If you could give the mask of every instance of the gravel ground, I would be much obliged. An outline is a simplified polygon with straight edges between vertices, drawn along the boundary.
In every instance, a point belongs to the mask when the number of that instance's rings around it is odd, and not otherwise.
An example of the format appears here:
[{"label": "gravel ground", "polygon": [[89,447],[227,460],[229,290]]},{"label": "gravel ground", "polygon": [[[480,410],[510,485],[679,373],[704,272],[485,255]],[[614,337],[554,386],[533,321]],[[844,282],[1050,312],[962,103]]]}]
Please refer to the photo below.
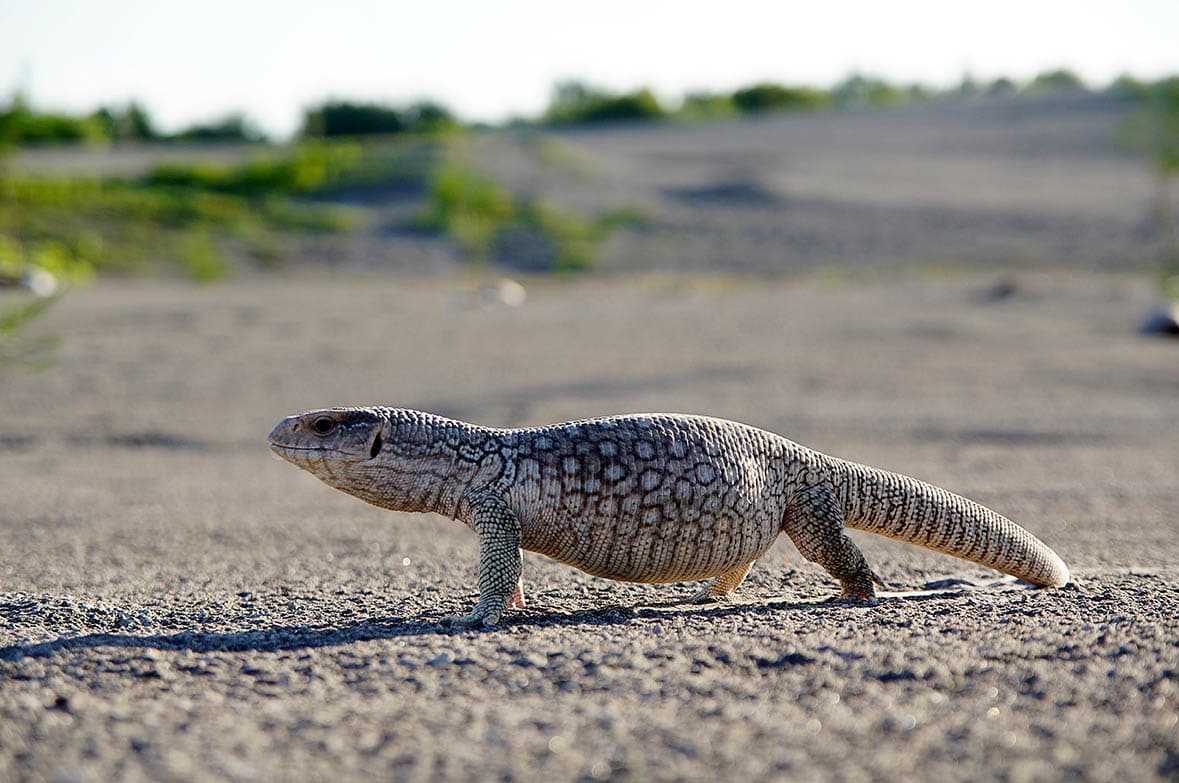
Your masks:
[{"label": "gravel ground", "polygon": [[[1144,284],[1114,275],[1020,276],[1002,291],[978,275],[849,285],[822,279],[777,282],[687,277],[530,284],[528,301],[516,309],[488,301],[473,280],[261,278],[221,287],[104,283],[68,295],[34,329],[63,337],[56,366],[45,372],[0,371],[0,776],[3,781],[488,779],[1141,780],[1179,778],[1179,448],[1179,344],[1134,334],[1151,297]],[[264,436],[279,417],[314,406],[395,403],[505,426],[627,411],[672,410],[724,415],[777,431],[823,451],[919,476],[977,499],[1026,524],[1071,565],[1076,583],[1058,591],[1027,590],[979,567],[910,546],[856,534],[870,561],[896,591],[872,609],[828,603],[836,585],[783,540],[761,560],[730,606],[677,606],[692,587],[609,583],[528,554],[531,605],[488,632],[443,630],[435,621],[474,602],[475,537],[452,521],[375,510],[268,456]]]}]

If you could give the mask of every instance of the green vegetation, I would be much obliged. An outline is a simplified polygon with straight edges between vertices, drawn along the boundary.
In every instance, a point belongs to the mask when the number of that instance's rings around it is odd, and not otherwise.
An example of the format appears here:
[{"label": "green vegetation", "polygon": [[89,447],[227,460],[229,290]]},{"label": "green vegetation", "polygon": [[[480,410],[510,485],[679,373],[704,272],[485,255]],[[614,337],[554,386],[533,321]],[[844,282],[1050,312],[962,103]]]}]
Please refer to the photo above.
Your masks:
[{"label": "green vegetation", "polygon": [[[424,188],[427,202],[419,223],[452,239],[475,261],[521,258],[526,269],[568,272],[592,266],[603,241],[619,226],[643,221],[634,211],[589,216],[573,214],[537,197],[515,195],[453,154],[463,126],[447,108],[429,101],[397,106],[330,100],[306,109],[298,143],[286,148],[267,147],[241,163],[167,163],[138,178],[38,178],[5,173],[3,157],[22,145],[95,142],[235,141],[257,143],[263,137],[241,113],[166,136],[158,132],[147,110],[137,103],[103,108],[83,117],[36,112],[19,93],[0,112],[0,269],[38,266],[66,279],[80,279],[95,272],[144,273],[171,268],[203,282],[231,275],[236,258],[247,258],[264,267],[279,263],[293,237],[305,233],[346,231],[357,223],[357,212],[324,204],[323,196],[338,189],[370,184]],[[829,89],[760,81],[729,92],[688,93],[679,108],[668,108],[648,88],[619,93],[571,80],[555,86],[549,107],[539,119],[520,123],[534,130],[522,135],[526,153],[576,176],[592,176],[596,167],[573,147],[548,138],[536,126],[698,119],[780,112],[889,106],[916,102],[1088,89],[1074,73],[1053,69],[1021,85],[1007,79],[978,83],[967,73],[958,85],[940,91],[855,73]],[[1157,177],[1159,224],[1177,246],[1171,196],[1179,169],[1178,119],[1179,78],[1151,84],[1122,76],[1110,89],[1143,98],[1143,108],[1122,132],[1123,141],[1147,154]],[[1174,251],[1168,279],[1179,280],[1179,251]]]},{"label": "green vegetation", "polygon": [[223,142],[235,142],[258,143],[265,141],[265,135],[250,123],[243,114],[233,113],[212,122],[191,126],[165,138],[169,141]]},{"label": "green vegetation", "polygon": [[[957,86],[940,90],[917,84],[901,85],[870,75],[854,73],[828,89],[764,81],[739,87],[731,92],[689,92],[676,110],[668,107],[648,88],[617,92],[570,79],[556,84],[548,107],[538,119],[514,119],[508,125],[566,125],[671,119],[689,120],[774,111],[793,111],[832,107],[879,107],[934,100],[959,100],[979,97],[1089,90],[1081,78],[1065,68],[1042,72],[1023,85],[1004,77],[987,84],[976,82],[968,73]],[[215,121],[195,125],[170,135],[160,134],[144,106],[134,102],[122,107],[103,107],[86,117],[33,111],[23,95],[17,94],[6,108],[0,108],[0,151],[6,146],[135,141],[144,142],[184,141],[261,142],[266,138],[243,114],[232,114]],[[306,109],[298,136],[303,141],[402,135],[431,137],[475,126],[465,125],[444,105],[428,100],[398,106],[331,99]],[[1109,89],[1138,94],[1148,91],[1152,86],[1123,75]]]},{"label": "green vegetation", "polygon": [[32,369],[44,369],[51,365],[54,353],[60,343],[60,338],[54,335],[28,337],[22,334],[22,330],[51,306],[55,298],[37,298],[20,304],[0,314],[0,369],[14,366]]},{"label": "green vegetation", "polygon": [[599,163],[582,146],[550,134],[532,131],[522,131],[514,134],[517,142],[524,153],[533,158],[548,169],[581,179],[597,179],[600,175]]},{"label": "green vegetation", "polygon": [[575,215],[535,198],[517,198],[493,180],[479,173],[455,154],[437,166],[430,179],[428,205],[420,220],[422,229],[437,231],[451,238],[477,263],[510,257],[529,271],[549,271],[564,274],[586,270],[593,265],[601,244],[617,228],[641,223],[644,219],[637,210],[615,210],[590,218]]},{"label": "green vegetation", "polygon": [[701,91],[689,93],[685,96],[677,114],[682,119],[691,120],[703,118],[716,118],[732,116],[737,113],[737,109],[730,94]]},{"label": "green vegetation", "polygon": [[94,116],[75,117],[62,114],[37,112],[32,110],[23,96],[18,93],[8,107],[0,109],[0,148],[12,146],[33,146],[57,143],[76,143],[105,141],[107,134],[102,122]]},{"label": "green vegetation", "polygon": [[760,83],[737,90],[732,94],[731,103],[738,110],[745,113],[788,110],[821,108],[830,105],[832,101],[831,95],[823,91],[805,87],[791,87],[770,83]]},{"label": "green vegetation", "polygon": [[401,108],[395,108],[372,104],[331,101],[306,110],[301,133],[304,138],[351,137],[407,133],[422,134],[434,134],[458,129],[459,124],[450,111],[440,104],[429,102],[421,102]]},{"label": "green vegetation", "polygon": [[1121,130],[1120,137],[1124,143],[1146,154],[1155,172],[1162,178],[1173,178],[1179,175],[1179,77],[1172,77],[1150,85],[1137,84],[1131,89],[1141,100],[1141,107],[1127,122]]},{"label": "green vegetation", "polygon": [[163,164],[141,179],[49,179],[0,176],[0,254],[12,259],[8,264],[32,264],[55,272],[88,269],[106,272],[145,273],[169,266],[182,270],[195,280],[210,281],[224,276],[230,271],[229,256],[246,255],[268,264],[281,256],[282,239],[288,234],[343,231],[356,225],[353,212],[297,198],[385,172],[387,162],[376,164],[358,145],[302,145],[284,153],[269,152],[240,165]]},{"label": "green vegetation", "polygon": [[132,102],[124,107],[102,107],[93,115],[101,124],[105,136],[113,141],[155,141],[163,138],[156,130],[146,110],[138,103]]},{"label": "green vegetation", "polygon": [[1153,205],[1155,227],[1160,247],[1159,271],[1160,285],[1166,295],[1175,301],[1179,301],[1179,222],[1175,213],[1174,195],[1179,174],[1179,77],[1172,77],[1148,86],[1138,83],[1128,84],[1119,78],[1123,91],[1140,98],[1141,108],[1128,118],[1119,132],[1119,142],[1143,153],[1149,162],[1155,182]]},{"label": "green vegetation", "polygon": [[1085,90],[1086,86],[1081,78],[1069,70],[1063,69],[1055,69],[1038,74],[1025,88],[1025,92],[1032,93],[1042,93]]},{"label": "green vegetation", "polygon": [[224,278],[228,272],[228,265],[225,259],[217,250],[213,240],[207,230],[195,229],[183,236],[179,248],[179,260],[188,277],[195,282],[204,283],[214,282]]},{"label": "green vegetation", "polygon": [[365,164],[363,147],[354,143],[306,143],[288,150],[273,150],[260,153],[244,164],[160,164],[145,179],[148,185],[199,190],[248,197],[259,197],[269,195],[302,195],[320,191],[349,182],[361,171]]},{"label": "green vegetation", "polygon": [[19,280],[28,268],[40,269],[52,275],[55,280],[68,284],[82,284],[90,282],[95,272],[94,266],[84,257],[93,253],[94,248],[86,246],[85,239],[79,245],[81,253],[61,242],[49,239],[34,242],[24,246],[0,233],[0,280],[11,281]]},{"label": "green vegetation", "polygon": [[904,88],[890,83],[885,80],[856,73],[851,75],[833,87],[831,91],[831,96],[834,103],[843,107],[868,107],[896,105],[905,102],[906,92]]},{"label": "green vegetation", "polygon": [[1009,79],[1000,78],[987,85],[977,83],[967,74],[957,86],[942,91],[918,84],[900,85],[869,75],[853,73],[829,89],[769,82],[759,82],[741,87],[731,92],[692,92],[685,96],[679,109],[674,111],[665,108],[650,90],[643,89],[628,93],[616,93],[575,81],[557,83],[549,105],[541,119],[541,123],[565,125],[672,118],[686,120],[788,111],[806,111],[825,108],[863,108],[892,106],[936,100],[957,100],[986,96],[1000,96],[1020,93],[1034,94],[1087,89],[1082,80],[1070,71],[1058,69],[1041,73],[1022,86]]},{"label": "green vegetation", "polygon": [[[269,149],[239,163],[163,163],[137,179],[70,178],[60,179],[0,175],[0,263],[13,278],[29,267],[40,267],[61,279],[79,281],[95,273],[151,274],[170,269],[199,282],[212,282],[232,274],[235,258],[249,258],[262,267],[280,263],[286,243],[299,234],[347,231],[357,224],[356,212],[326,204],[320,199],[335,190],[373,183],[401,182],[425,188],[427,205],[418,226],[448,236],[475,262],[524,257],[524,266],[533,271],[571,272],[591,267],[602,242],[617,228],[643,221],[638,212],[623,210],[583,218],[536,198],[517,196],[463,162],[456,146],[424,140],[365,144],[354,141],[308,141],[285,150]],[[572,150],[537,140],[537,155],[571,157]]]},{"label": "green vegetation", "polygon": [[485,260],[489,257],[493,241],[500,230],[517,216],[517,204],[509,193],[492,180],[473,171],[469,166],[456,162],[448,162],[440,165],[430,178],[428,206],[420,221],[421,228],[443,232],[470,254],[480,260]]},{"label": "green vegetation", "polygon": [[616,93],[593,87],[577,81],[563,81],[555,86],[551,102],[543,117],[543,123],[561,125],[659,119],[668,115],[649,88],[627,93]]},{"label": "green vegetation", "polygon": [[124,107],[101,107],[89,115],[79,116],[34,111],[25,97],[18,93],[6,108],[0,108],[0,146],[40,146],[56,144],[101,143],[132,141],[205,141],[260,142],[265,138],[242,114],[232,114],[211,123],[194,125],[169,136],[158,134],[148,113],[140,104],[133,102]]}]

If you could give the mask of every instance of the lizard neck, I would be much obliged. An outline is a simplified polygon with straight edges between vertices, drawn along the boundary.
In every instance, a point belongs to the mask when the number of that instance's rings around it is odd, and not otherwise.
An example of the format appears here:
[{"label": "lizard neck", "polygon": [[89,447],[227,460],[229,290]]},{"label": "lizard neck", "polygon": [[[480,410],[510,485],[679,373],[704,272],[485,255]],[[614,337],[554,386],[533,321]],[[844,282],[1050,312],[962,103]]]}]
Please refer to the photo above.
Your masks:
[{"label": "lizard neck", "polygon": [[390,434],[379,457],[372,461],[376,472],[375,480],[362,487],[363,493],[350,488],[346,490],[373,504],[394,510],[413,512],[432,512],[452,518],[462,518],[463,500],[472,490],[485,488],[505,473],[506,457],[500,431],[414,411],[399,415],[400,411],[394,411],[390,417]]}]

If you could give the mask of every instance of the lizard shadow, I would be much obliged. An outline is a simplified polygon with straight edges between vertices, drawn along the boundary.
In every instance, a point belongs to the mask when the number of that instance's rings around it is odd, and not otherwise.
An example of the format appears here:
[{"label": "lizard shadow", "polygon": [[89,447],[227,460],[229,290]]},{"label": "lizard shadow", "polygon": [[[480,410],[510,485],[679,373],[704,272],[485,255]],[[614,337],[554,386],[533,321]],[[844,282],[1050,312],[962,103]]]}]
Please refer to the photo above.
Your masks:
[{"label": "lizard shadow", "polygon": [[[357,642],[420,636],[444,636],[465,633],[484,633],[506,628],[583,625],[588,626],[621,625],[647,615],[651,608],[613,605],[573,612],[537,611],[506,617],[499,625],[489,629],[473,629],[444,625],[439,617],[384,618],[364,620],[333,626],[280,625],[240,631],[216,632],[189,630],[166,634],[143,634],[103,632],[64,636],[44,641],[11,644],[0,648],[0,661],[18,661],[23,658],[42,658],[65,652],[105,647],[131,649],[147,648],[168,651],[187,651],[196,653],[235,652],[271,652],[345,646]],[[716,611],[727,607],[694,607]]]},{"label": "lizard shadow", "polygon": [[46,657],[59,652],[102,647],[150,648],[168,651],[188,651],[198,653],[225,652],[268,652],[340,646],[362,641],[434,634],[445,632],[436,621],[417,619],[383,618],[379,620],[365,620],[338,626],[314,627],[303,625],[271,626],[254,630],[223,632],[183,631],[170,634],[150,634],[142,635],[104,632],[61,637],[43,642],[15,644],[0,648],[0,660],[14,661],[24,657]]},{"label": "lizard shadow", "polygon": [[852,601],[835,597],[808,599],[775,599],[764,601],[744,601],[697,604],[683,601],[647,602],[630,605],[613,605],[567,612],[556,612],[528,610],[504,618],[499,627],[600,626],[620,625],[643,619],[707,618],[721,618],[737,616],[766,616],[790,612],[822,613],[843,610],[872,610],[882,603],[898,601],[915,602],[955,599],[967,595],[967,590],[949,589],[881,594],[879,603]]},{"label": "lizard shadow", "polygon": [[[26,657],[46,657],[62,652],[103,647],[140,648],[201,653],[226,652],[270,652],[342,646],[364,641],[410,637],[494,632],[499,629],[572,626],[585,627],[604,627],[628,624],[637,620],[772,615],[787,612],[822,612],[851,609],[871,609],[872,605],[850,603],[836,599],[772,600],[774,601],[697,604],[674,601],[628,605],[619,604],[565,612],[532,609],[506,616],[501,624],[490,629],[471,629],[444,625],[439,618],[426,616],[362,620],[337,626],[282,625],[242,631],[210,632],[189,630],[168,634],[133,634],[104,632],[61,637],[47,641],[13,644],[0,648],[0,661],[17,661]],[[964,590],[940,590],[916,594],[894,595],[885,600],[923,601],[952,599],[966,595]]]}]

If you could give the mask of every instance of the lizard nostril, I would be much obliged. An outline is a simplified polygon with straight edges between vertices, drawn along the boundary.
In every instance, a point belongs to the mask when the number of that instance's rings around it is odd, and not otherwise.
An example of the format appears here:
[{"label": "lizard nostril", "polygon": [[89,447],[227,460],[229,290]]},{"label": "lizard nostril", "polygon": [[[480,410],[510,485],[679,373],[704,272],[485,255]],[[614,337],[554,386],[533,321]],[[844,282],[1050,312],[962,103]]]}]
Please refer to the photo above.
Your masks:
[{"label": "lizard nostril", "polygon": [[375,459],[383,448],[383,440],[379,432],[374,439],[370,451],[370,458]]}]

